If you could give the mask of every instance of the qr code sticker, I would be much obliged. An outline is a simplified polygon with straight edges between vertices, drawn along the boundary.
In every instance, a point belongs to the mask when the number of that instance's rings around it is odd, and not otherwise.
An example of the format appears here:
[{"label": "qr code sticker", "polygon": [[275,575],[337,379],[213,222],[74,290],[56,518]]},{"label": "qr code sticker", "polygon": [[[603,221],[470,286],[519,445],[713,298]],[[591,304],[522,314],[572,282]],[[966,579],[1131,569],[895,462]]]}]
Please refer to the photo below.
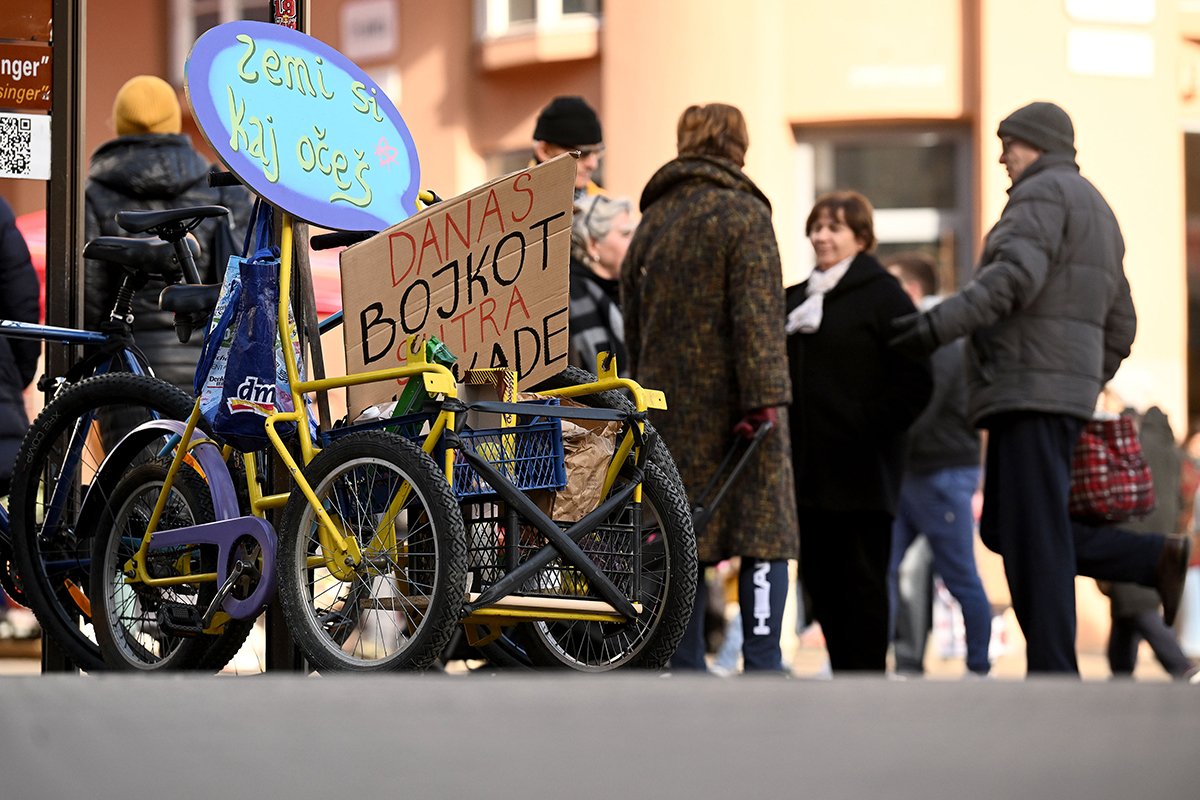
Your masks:
[{"label": "qr code sticker", "polygon": [[30,174],[32,161],[32,127],[30,119],[21,117],[7,116],[0,116],[0,171],[18,176]]}]

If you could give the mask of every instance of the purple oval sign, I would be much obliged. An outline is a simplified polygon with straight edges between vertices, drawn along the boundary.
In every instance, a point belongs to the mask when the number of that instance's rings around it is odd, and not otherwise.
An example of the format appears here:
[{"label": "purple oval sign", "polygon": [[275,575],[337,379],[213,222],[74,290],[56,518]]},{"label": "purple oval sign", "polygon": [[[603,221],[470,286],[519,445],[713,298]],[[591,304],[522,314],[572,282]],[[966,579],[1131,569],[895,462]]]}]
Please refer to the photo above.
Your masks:
[{"label": "purple oval sign", "polygon": [[335,230],[382,230],[413,214],[419,186],[419,165],[415,145],[404,121],[386,94],[359,68],[340,53],[316,39],[283,26],[239,20],[209,29],[194,45],[185,65],[185,88],[188,102],[203,134],[227,168],[267,201],[310,223]]}]

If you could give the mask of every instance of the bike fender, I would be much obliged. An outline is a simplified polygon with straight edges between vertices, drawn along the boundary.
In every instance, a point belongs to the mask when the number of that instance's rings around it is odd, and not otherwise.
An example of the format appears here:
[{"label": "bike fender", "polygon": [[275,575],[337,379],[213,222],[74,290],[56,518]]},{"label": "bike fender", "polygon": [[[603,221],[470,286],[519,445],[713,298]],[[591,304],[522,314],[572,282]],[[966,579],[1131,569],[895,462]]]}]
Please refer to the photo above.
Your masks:
[{"label": "bike fender", "polygon": [[[187,426],[181,421],[160,419],[143,423],[128,434],[106,456],[86,492],[78,519],[85,520],[99,519],[107,499],[115,488],[132,456],[154,441],[166,435],[182,436]],[[193,433],[191,454],[203,471],[211,493],[214,515],[217,521],[240,517],[237,496],[229,470],[221,455],[221,448],[197,429]]]}]

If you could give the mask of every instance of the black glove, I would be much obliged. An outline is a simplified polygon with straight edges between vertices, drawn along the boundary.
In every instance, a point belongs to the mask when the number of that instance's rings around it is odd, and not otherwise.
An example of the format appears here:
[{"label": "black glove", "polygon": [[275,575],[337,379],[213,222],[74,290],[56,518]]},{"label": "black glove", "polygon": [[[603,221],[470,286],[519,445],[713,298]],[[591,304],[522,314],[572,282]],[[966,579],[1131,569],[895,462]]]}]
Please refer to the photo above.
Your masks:
[{"label": "black glove", "polygon": [[941,344],[926,314],[919,312],[899,316],[890,322],[894,335],[888,342],[888,346],[909,357],[919,359],[926,357],[936,350]]}]

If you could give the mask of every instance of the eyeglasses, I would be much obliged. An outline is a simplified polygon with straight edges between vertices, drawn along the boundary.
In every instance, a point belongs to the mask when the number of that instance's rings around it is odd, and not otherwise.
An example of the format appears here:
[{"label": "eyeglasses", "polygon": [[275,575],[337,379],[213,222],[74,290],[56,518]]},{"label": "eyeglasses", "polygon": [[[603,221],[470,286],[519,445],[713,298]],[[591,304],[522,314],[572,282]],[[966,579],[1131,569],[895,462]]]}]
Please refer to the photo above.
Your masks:
[{"label": "eyeglasses", "polygon": [[566,151],[577,151],[581,153],[581,157],[586,157],[594,154],[598,157],[602,157],[605,153],[606,147],[603,143],[591,145],[572,145],[556,144],[556,146]]}]

